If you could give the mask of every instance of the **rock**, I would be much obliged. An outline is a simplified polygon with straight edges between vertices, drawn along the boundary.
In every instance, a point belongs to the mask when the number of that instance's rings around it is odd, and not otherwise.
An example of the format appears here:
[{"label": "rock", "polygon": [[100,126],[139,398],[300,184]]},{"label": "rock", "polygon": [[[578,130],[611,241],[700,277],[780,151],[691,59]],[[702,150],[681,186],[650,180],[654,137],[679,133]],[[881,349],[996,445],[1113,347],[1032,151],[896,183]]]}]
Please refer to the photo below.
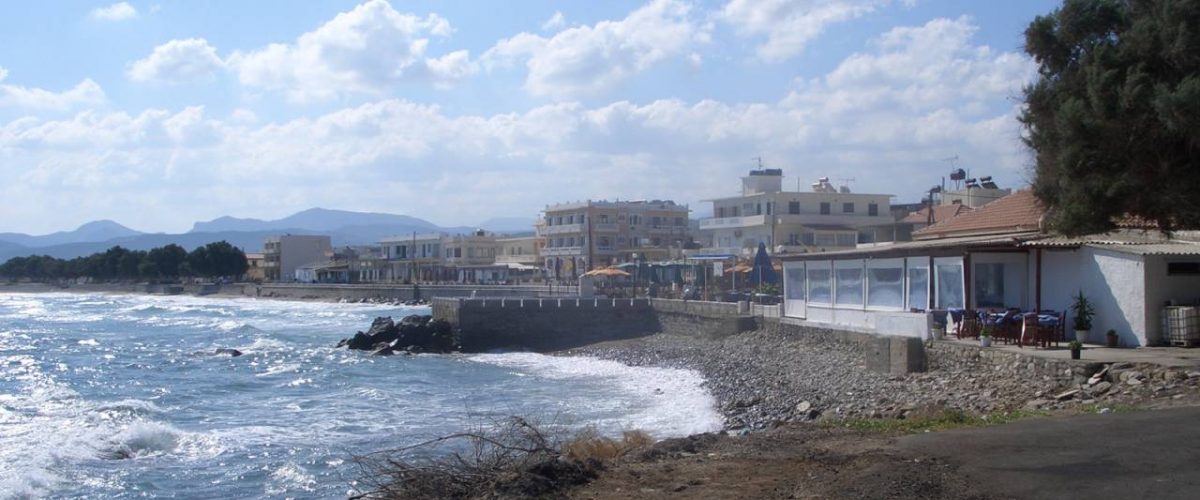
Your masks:
[{"label": "rock", "polygon": [[1186,373],[1187,378],[1192,379],[1196,378],[1200,378],[1200,371],[1190,371]]},{"label": "rock", "polygon": [[1025,403],[1024,408],[1031,410],[1036,410],[1040,409],[1050,403],[1050,401],[1045,399],[1035,399],[1029,401]]},{"label": "rock", "polygon": [[805,401],[798,403],[795,407],[795,413],[800,414],[806,414],[812,406],[809,401]]},{"label": "rock", "polygon": [[1128,377],[1124,382],[1128,385],[1135,386],[1139,386],[1143,384],[1144,383],[1140,380],[1136,378]]},{"label": "rock", "polygon": [[390,356],[396,353],[394,351],[390,346],[385,346],[378,349],[371,353],[372,356]]},{"label": "rock", "polygon": [[1082,391],[1078,389],[1074,389],[1072,390],[1066,391],[1055,396],[1055,400],[1062,401],[1068,400],[1072,398]]},{"label": "rock", "polygon": [[1108,391],[1112,387],[1112,383],[1106,381],[1102,381],[1090,387],[1086,390],[1090,393],[1095,395],[1099,395],[1103,394]]},{"label": "rock", "polygon": [[1145,376],[1140,372],[1135,370],[1128,370],[1126,371],[1121,371],[1118,377],[1119,381],[1126,382],[1131,379],[1140,379]]},{"label": "rock", "polygon": [[239,350],[230,348],[217,348],[214,354],[217,355],[228,355],[231,357],[238,357],[244,354]]}]

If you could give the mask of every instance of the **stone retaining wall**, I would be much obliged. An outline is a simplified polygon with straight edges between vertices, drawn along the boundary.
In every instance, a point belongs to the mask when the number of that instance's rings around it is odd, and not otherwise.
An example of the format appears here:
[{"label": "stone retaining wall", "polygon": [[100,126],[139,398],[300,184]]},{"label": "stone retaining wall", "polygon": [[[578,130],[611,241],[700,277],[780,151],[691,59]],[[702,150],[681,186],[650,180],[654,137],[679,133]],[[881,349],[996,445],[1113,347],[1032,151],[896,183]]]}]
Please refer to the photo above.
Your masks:
[{"label": "stone retaining wall", "polygon": [[[335,300],[361,300],[368,299],[394,301],[416,300],[413,285],[392,284],[270,284],[246,285],[241,288],[242,295],[279,298]],[[428,300],[437,297],[470,297],[474,296],[516,298],[557,297],[578,297],[578,288],[571,286],[482,285],[419,285],[421,299]]]}]

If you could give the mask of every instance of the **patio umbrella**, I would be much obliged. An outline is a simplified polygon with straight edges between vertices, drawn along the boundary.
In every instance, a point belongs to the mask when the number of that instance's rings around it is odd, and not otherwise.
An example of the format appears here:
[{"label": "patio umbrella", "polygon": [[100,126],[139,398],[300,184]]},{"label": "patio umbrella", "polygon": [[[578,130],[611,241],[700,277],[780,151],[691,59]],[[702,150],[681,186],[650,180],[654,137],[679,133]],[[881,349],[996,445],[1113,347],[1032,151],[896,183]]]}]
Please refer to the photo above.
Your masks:
[{"label": "patio umbrella", "polygon": [[773,284],[778,282],[778,277],[766,249],[765,243],[760,242],[758,248],[753,264],[750,279],[753,284],[759,284],[766,283]]}]

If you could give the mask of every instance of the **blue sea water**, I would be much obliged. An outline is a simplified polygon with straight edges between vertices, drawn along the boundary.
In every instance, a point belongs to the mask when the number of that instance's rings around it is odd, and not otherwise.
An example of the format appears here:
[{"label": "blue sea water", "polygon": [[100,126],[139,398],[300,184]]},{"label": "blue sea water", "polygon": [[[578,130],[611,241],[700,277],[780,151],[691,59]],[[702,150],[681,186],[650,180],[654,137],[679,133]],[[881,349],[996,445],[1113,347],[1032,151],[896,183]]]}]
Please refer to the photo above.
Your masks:
[{"label": "blue sea water", "polygon": [[[568,426],[594,425],[608,434],[637,427],[662,438],[718,429],[721,421],[698,373],[685,370],[637,368],[591,358],[563,358],[526,353],[376,357],[331,347],[339,340],[367,327],[374,317],[428,314],[428,308],[213,298],[58,293],[52,294],[0,294],[0,497],[343,498],[355,488],[351,455],[413,443],[513,414],[547,418]],[[221,347],[240,349],[243,357],[213,355]]]}]

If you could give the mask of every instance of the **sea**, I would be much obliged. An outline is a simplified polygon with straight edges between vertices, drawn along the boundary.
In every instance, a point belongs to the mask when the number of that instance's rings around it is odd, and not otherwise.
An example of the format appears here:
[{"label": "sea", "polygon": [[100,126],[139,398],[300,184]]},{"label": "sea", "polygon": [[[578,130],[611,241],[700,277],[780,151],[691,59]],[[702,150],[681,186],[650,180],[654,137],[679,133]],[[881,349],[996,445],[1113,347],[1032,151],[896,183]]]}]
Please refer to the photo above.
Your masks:
[{"label": "sea", "polygon": [[[333,347],[338,341],[368,327],[374,317],[430,313],[427,307],[282,301],[241,298],[54,293],[0,294],[0,498],[345,498],[361,486],[353,457],[489,424],[514,414],[566,430],[591,426],[606,435],[639,428],[660,439],[720,429],[722,420],[698,372],[677,369],[632,367],[605,360],[524,353],[497,353],[376,357]],[[219,347],[241,350],[240,357],[214,354]]]}]

